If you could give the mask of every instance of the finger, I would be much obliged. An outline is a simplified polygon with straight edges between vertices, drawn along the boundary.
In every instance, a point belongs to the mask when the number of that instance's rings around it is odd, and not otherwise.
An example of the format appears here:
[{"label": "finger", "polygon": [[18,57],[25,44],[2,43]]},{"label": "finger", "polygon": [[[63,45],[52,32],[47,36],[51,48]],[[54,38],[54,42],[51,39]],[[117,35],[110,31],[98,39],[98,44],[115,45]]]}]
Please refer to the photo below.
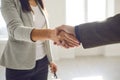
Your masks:
[{"label": "finger", "polygon": [[58,45],[64,47],[65,48],[69,48],[68,44],[67,44],[63,38],[64,37],[58,36],[60,44]]},{"label": "finger", "polygon": [[66,48],[75,47],[77,45],[67,42],[66,40],[62,40],[63,42],[62,41],[62,46],[64,46]]},{"label": "finger", "polygon": [[57,45],[56,41],[55,43],[54,41],[54,45]]},{"label": "finger", "polygon": [[53,69],[53,73],[56,73],[57,72],[57,68],[55,66]]},{"label": "finger", "polygon": [[78,44],[72,43],[67,40],[63,39],[64,40],[61,40],[60,46],[65,47],[63,48],[68,48],[78,46]]},{"label": "finger", "polygon": [[69,34],[65,34],[65,37],[72,42],[77,44],[81,43],[75,38],[75,36]]},{"label": "finger", "polygon": [[76,43],[73,41],[66,38],[64,38],[64,39],[68,45],[72,47],[77,46],[81,45],[77,43]]},{"label": "finger", "polygon": [[[78,46],[79,44],[75,42],[74,42],[74,40],[72,40],[72,37],[73,37],[72,35],[66,33],[66,32],[63,31],[59,34],[59,38],[61,42],[60,42],[62,46],[66,48],[69,48],[69,47],[75,47],[75,46]],[[69,40],[68,36],[71,37]],[[66,35],[65,35],[66,34]],[[72,36],[72,37],[71,36]],[[76,39],[77,40],[77,39]]]},{"label": "finger", "polygon": [[67,41],[67,42],[72,43],[79,45],[79,41],[77,40],[75,36],[69,34],[63,31],[58,35],[63,36],[61,37]]},{"label": "finger", "polygon": [[69,45],[65,42],[67,41],[63,40],[61,42],[61,46],[63,46],[65,48],[69,48]]},{"label": "finger", "polygon": [[66,41],[69,46],[79,46],[80,44],[72,42],[73,41],[67,40]]},{"label": "finger", "polygon": [[64,30],[65,27],[62,25],[60,27],[59,25],[56,29],[59,31]]},{"label": "finger", "polygon": [[62,29],[62,26],[60,26],[56,28],[57,35],[58,35],[62,32],[60,31],[64,31],[64,29]]},{"label": "finger", "polygon": [[74,45],[79,46],[80,45],[80,41],[79,43],[78,40],[72,36],[69,35],[65,35],[64,39],[68,42]]},{"label": "finger", "polygon": [[77,46],[79,46],[72,43],[70,43],[66,41],[67,45],[68,43],[69,48],[72,48]]},{"label": "finger", "polygon": [[57,71],[57,67],[55,65],[51,67],[51,71],[52,73],[56,73]]}]

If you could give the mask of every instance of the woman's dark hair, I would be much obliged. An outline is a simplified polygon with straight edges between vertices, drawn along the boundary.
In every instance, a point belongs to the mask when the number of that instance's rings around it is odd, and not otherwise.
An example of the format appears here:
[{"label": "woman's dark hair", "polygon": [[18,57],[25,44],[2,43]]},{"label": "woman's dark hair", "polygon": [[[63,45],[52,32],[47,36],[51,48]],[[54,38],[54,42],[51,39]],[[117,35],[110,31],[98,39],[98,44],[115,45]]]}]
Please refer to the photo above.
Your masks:
[{"label": "woman's dark hair", "polygon": [[[31,6],[30,8],[29,0],[20,0],[20,1],[22,8],[23,11],[26,12],[32,11]],[[42,0],[35,0],[38,1],[38,2],[42,8],[43,9],[44,9],[44,5]]]}]

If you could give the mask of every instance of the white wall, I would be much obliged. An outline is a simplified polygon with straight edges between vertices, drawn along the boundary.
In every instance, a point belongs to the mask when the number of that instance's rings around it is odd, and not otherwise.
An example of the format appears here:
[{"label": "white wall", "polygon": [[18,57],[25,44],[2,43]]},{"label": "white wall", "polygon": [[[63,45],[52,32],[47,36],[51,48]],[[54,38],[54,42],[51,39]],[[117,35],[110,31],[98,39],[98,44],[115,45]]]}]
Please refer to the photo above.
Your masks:
[{"label": "white wall", "polygon": [[120,13],[120,0],[115,0],[115,14]]}]

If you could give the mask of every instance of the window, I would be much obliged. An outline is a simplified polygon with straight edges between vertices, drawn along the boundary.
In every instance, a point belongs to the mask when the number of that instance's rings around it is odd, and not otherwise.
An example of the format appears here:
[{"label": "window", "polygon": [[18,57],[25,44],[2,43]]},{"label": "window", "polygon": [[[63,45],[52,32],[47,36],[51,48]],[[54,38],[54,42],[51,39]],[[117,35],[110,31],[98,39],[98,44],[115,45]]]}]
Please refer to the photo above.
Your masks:
[{"label": "window", "polygon": [[106,0],[87,0],[87,20],[88,22],[93,21],[100,20],[104,20],[106,17]]},{"label": "window", "polygon": [[106,0],[66,0],[66,24],[72,25],[76,25],[81,23],[94,21],[103,20],[106,18],[106,13],[107,15],[106,10]]},{"label": "window", "polygon": [[7,35],[7,33],[6,24],[1,14],[1,0],[0,1],[0,40],[6,38],[7,38],[8,33]]}]

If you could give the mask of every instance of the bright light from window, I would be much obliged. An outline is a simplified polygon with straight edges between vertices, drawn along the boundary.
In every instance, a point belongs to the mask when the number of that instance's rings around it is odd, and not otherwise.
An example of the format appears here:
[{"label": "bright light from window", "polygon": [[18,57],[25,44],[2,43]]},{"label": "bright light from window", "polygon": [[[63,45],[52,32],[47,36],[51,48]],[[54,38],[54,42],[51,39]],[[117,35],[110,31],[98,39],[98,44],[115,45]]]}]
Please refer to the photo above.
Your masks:
[{"label": "bright light from window", "polygon": [[84,7],[84,0],[66,0],[66,24],[73,25],[79,24],[84,22],[85,11],[83,10],[85,10]]},{"label": "bright light from window", "polygon": [[1,27],[0,28],[6,27],[4,26],[6,25],[1,13],[0,11],[0,25]]},{"label": "bright light from window", "polygon": [[[0,40],[4,38],[7,38],[8,37],[7,33],[6,24],[2,16],[1,11],[0,12]],[[1,8],[1,0],[0,1],[0,6]],[[0,9],[0,10],[1,10],[2,9]]]},{"label": "bright light from window", "polygon": [[98,20],[96,21],[100,20],[104,20],[106,16],[106,0],[88,0],[87,4],[89,5],[87,5],[88,9],[88,14],[87,12],[88,16],[88,21],[91,22],[89,21],[94,21]]},{"label": "bright light from window", "polygon": [[81,23],[94,21],[103,20],[106,18],[106,0],[66,0],[66,24],[73,25],[81,24]]},{"label": "bright light from window", "polygon": [[82,77],[71,79],[74,80],[103,80],[102,76],[92,76],[88,77]]},{"label": "bright light from window", "polygon": [[3,38],[7,38],[7,31],[5,22],[1,14],[1,11],[0,14],[0,39],[2,37]]}]

